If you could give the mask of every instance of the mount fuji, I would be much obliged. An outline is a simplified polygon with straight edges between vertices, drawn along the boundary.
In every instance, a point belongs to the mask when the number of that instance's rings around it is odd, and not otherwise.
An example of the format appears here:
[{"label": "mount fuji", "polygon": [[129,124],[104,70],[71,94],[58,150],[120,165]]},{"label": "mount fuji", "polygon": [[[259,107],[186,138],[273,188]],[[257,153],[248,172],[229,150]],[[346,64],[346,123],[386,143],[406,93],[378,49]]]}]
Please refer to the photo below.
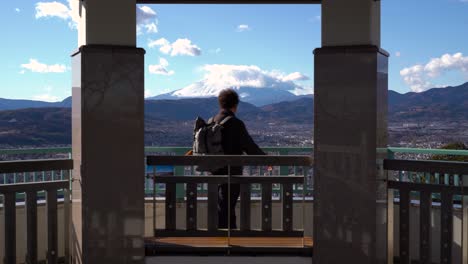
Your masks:
[{"label": "mount fuji", "polygon": [[295,72],[287,75],[276,71],[265,71],[254,65],[216,65],[205,65],[203,69],[206,73],[203,79],[178,90],[148,98],[150,100],[159,100],[166,99],[175,100],[180,99],[216,97],[222,89],[230,88],[236,90],[242,101],[258,106],[262,106],[279,102],[296,100],[306,95],[312,95],[312,89],[303,87],[295,82],[309,80],[308,77],[298,72]]},{"label": "mount fuji", "polygon": [[[239,95],[241,101],[246,102],[252,104],[256,106],[262,106],[275,103],[286,101],[293,101],[303,97],[281,89],[269,88],[243,87],[229,87],[235,90]],[[208,92],[201,90],[190,91],[193,89],[188,89],[184,88],[170,93],[162,94],[154,97],[146,98],[152,100],[161,100],[165,99],[174,100],[180,99],[199,98],[205,98],[216,97],[223,88],[214,90]]]}]

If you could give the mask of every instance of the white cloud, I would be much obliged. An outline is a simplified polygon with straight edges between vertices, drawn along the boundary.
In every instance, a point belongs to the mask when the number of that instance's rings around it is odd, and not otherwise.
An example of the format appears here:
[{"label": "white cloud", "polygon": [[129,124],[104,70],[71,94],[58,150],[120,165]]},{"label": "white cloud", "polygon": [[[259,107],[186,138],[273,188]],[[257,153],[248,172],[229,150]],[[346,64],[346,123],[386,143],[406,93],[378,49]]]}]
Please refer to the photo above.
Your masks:
[{"label": "white cloud", "polygon": [[294,72],[282,78],[283,81],[302,81],[309,80],[311,79],[307,76],[299,72]]},{"label": "white cloud", "polygon": [[45,92],[43,94],[35,95],[32,98],[32,100],[42,101],[49,102],[55,102],[60,101],[60,98],[56,96],[52,95],[52,87],[48,86],[47,85],[44,89]]},{"label": "white cloud", "polygon": [[62,19],[66,20],[70,18],[70,9],[65,5],[59,2],[53,1],[55,2],[38,2],[36,5],[36,13],[35,17],[37,18],[48,17],[58,17]]},{"label": "white cloud", "polygon": [[15,10],[18,14],[21,10],[19,8],[15,8]]},{"label": "white cloud", "polygon": [[145,89],[145,92],[144,97],[146,98],[155,96],[155,95],[151,90],[147,89]]},{"label": "white cloud", "polygon": [[[432,58],[426,65],[419,64],[406,68],[405,68],[400,71],[400,75],[402,76],[405,83],[409,85],[412,91],[417,92],[421,92],[435,86],[430,81],[430,80],[438,77],[446,72],[455,71],[466,73],[468,73],[468,57],[464,57],[462,53],[456,53],[452,55],[450,54],[445,54],[438,58]],[[468,79],[468,75],[466,75],[466,79]]]},{"label": "white cloud", "polygon": [[147,6],[137,6],[137,15],[136,13],[137,19],[137,34],[143,34],[144,29],[147,33],[157,33],[158,31],[158,23],[157,14],[154,10]]},{"label": "white cloud", "polygon": [[66,66],[62,64],[57,64],[49,65],[41,63],[38,60],[34,59],[30,59],[28,64],[21,64],[21,68],[28,70],[32,72],[43,73],[62,73],[66,71]]},{"label": "white cloud", "polygon": [[39,94],[41,95],[36,95],[32,98],[33,100],[49,102],[55,102],[60,101],[59,97],[51,95],[52,94]]},{"label": "white cloud", "polygon": [[62,3],[56,1],[50,2],[38,2],[36,5],[36,13],[35,15],[36,19],[44,18],[57,17],[69,22],[68,23],[69,27],[76,30],[79,19],[79,11],[78,13],[79,2],[75,0],[68,0],[68,6]]},{"label": "white cloud", "polygon": [[[36,19],[45,18],[57,17],[62,19],[69,22],[68,23],[71,29],[77,29],[77,25],[80,18],[78,9],[80,3],[76,0],[68,0],[68,6],[62,3],[56,1],[50,2],[38,2],[36,5]],[[137,34],[150,33],[158,33],[158,24],[157,15],[154,10],[147,6],[137,6],[136,10],[137,28]]]},{"label": "white cloud", "polygon": [[395,54],[396,57],[400,57],[401,56],[401,52],[400,51],[396,51]]},{"label": "white cloud", "polygon": [[297,87],[296,89],[292,90],[289,91],[297,96],[304,95],[314,94],[314,87],[312,86],[305,86],[301,87]]},{"label": "white cloud", "polygon": [[237,30],[237,32],[242,32],[247,31],[252,29],[249,25],[245,24],[240,24],[242,25],[238,25]]},{"label": "white cloud", "polygon": [[[203,66],[202,69],[205,73],[203,80],[197,82],[175,92],[174,95],[183,97],[186,96],[217,96],[222,89],[229,88],[239,89],[241,87],[264,89],[278,89],[288,91],[296,94],[297,93],[303,94],[310,93],[310,89],[301,86],[295,83],[292,79],[302,79],[304,75],[299,73],[287,74],[283,74],[277,71],[266,71],[254,65],[236,65],[213,64]],[[293,78],[290,76],[297,76]]]},{"label": "white cloud", "polygon": [[160,64],[153,65],[149,65],[149,72],[153,74],[171,76],[169,75],[173,75],[175,72],[172,70],[168,71],[167,68],[169,65],[169,64],[167,60],[163,58],[160,58],[159,63]]},{"label": "white cloud", "polygon": [[152,41],[151,39],[147,46],[151,48],[160,47],[159,50],[165,54],[169,54],[172,56],[178,56],[176,55],[183,56],[183,55],[190,56],[197,56],[201,55],[201,50],[196,44],[192,44],[191,40],[185,38],[183,39],[177,39],[175,42],[171,43],[165,38],[163,38],[156,40]]}]

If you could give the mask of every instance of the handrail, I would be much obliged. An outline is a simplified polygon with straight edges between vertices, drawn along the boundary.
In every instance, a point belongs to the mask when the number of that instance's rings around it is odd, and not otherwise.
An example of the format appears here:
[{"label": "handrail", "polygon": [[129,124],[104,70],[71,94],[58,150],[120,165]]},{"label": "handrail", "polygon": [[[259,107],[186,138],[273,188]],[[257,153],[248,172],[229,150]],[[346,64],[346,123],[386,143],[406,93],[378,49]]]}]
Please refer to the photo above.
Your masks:
[{"label": "handrail", "polygon": [[[414,148],[396,147],[390,147],[384,148],[379,148],[376,150],[380,153],[396,153],[419,154],[446,155],[455,155],[468,156],[468,150],[435,149]],[[0,149],[0,154],[6,155],[25,154],[36,154],[59,153],[72,153],[72,147],[61,147],[59,148],[40,148],[18,149]],[[177,153],[182,154],[186,152],[192,148],[190,147],[182,147],[178,146],[172,147],[160,146],[162,147],[145,146],[145,152],[173,152]],[[314,147],[262,147],[262,149],[266,151],[277,152],[312,152]]]},{"label": "handrail", "polygon": [[200,165],[198,166],[216,164],[220,166],[240,166],[249,165],[253,166],[260,165],[266,165],[277,166],[286,165],[307,166],[311,166],[313,163],[313,158],[310,156],[276,156],[254,155],[204,155],[202,156],[147,156],[147,165]]},{"label": "handrail", "polygon": [[[295,183],[299,184],[303,183],[304,176],[231,176],[231,183],[241,184],[248,183],[279,183],[277,184],[289,183],[293,184]],[[155,176],[154,178],[156,182],[161,183],[199,183],[220,184],[228,182],[228,176],[220,176],[215,176]]]},{"label": "handrail", "polygon": [[28,192],[33,192],[52,190],[64,189],[68,189],[70,185],[70,184],[69,180],[60,180],[58,181],[42,182],[26,183],[6,184],[0,185],[0,193],[7,193]]},{"label": "handrail", "polygon": [[69,170],[73,169],[73,159],[47,159],[45,160],[32,160],[10,161],[6,161],[0,162],[0,173],[8,173],[31,172],[41,171],[64,170]]},{"label": "handrail", "polygon": [[435,173],[440,172],[456,174],[468,174],[468,162],[438,161],[431,161],[409,160],[396,160],[384,159],[384,170],[391,170],[419,172],[428,172]]},{"label": "handrail", "polygon": [[379,152],[383,153],[388,152],[398,153],[417,154],[423,154],[442,155],[457,155],[468,156],[468,150],[463,150],[441,149],[433,149],[413,148],[393,147],[390,147],[386,148],[379,148],[378,151]]}]

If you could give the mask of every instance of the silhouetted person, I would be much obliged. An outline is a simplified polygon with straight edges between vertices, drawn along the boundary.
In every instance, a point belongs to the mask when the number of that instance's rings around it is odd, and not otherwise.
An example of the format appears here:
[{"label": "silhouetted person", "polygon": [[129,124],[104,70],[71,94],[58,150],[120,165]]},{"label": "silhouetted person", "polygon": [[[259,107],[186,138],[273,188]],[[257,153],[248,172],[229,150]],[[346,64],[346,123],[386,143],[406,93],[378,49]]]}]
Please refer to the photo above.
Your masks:
[{"label": "silhouetted person", "polygon": [[[225,119],[228,116],[233,116],[223,125],[222,136],[222,144],[225,155],[241,155],[245,153],[251,155],[265,155],[265,154],[252,139],[248,132],[244,123],[234,115],[238,109],[239,99],[238,95],[233,89],[224,89],[219,94],[218,99],[220,110],[218,114],[214,118],[214,122],[218,123]],[[231,211],[230,227],[234,229],[237,228],[236,223],[235,208],[240,192],[240,184],[231,184],[230,201],[228,199],[228,184],[221,184],[218,189],[218,215],[219,219],[218,226],[220,228],[227,228],[228,224],[228,202],[230,203]],[[231,175],[242,175],[243,167],[231,167]],[[228,167],[223,168],[213,172],[214,175],[228,175]]]}]

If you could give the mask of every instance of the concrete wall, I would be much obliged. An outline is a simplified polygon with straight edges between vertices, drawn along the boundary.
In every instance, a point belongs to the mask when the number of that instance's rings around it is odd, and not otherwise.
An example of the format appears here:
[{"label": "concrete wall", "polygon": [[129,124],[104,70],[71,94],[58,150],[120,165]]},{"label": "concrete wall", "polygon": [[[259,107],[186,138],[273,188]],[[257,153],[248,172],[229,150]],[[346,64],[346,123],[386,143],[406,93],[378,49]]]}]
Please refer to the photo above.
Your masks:
[{"label": "concrete wall", "polygon": [[[24,205],[17,206],[17,257],[18,263],[23,263],[26,252],[26,218]],[[412,204],[410,213],[411,229],[410,237],[411,243],[410,253],[413,259],[418,258],[419,244],[419,206]],[[38,207],[38,255],[39,259],[45,259],[46,249],[47,244],[46,241],[47,230],[45,210],[45,205],[41,203]],[[454,226],[453,259],[454,263],[461,263],[462,215],[460,209],[454,209]],[[440,250],[440,207],[434,207],[432,211],[432,235],[433,239],[432,246],[433,262],[439,262]],[[145,236],[153,236],[152,221],[153,209],[151,200],[145,203]],[[63,204],[58,204],[59,256],[63,256],[64,252],[63,243],[64,236],[63,229]],[[312,236],[313,202],[306,202],[305,217],[306,227],[305,232],[307,236]],[[198,201],[198,226],[201,228],[206,228],[207,218],[207,205],[206,201]],[[253,201],[251,210],[252,218],[252,228],[260,228],[260,222],[261,210],[259,201]],[[398,255],[399,247],[399,206],[395,205],[394,247],[395,255]],[[302,206],[301,202],[294,202],[294,228],[301,229],[303,224],[302,215]],[[273,228],[278,230],[281,226],[281,202],[273,202]],[[164,201],[157,201],[157,228],[164,228],[165,223],[164,210]],[[0,208],[0,261],[4,256],[4,221],[3,208]],[[184,204],[178,204],[177,211],[177,228],[183,229],[185,225],[185,208]],[[378,210],[385,210],[383,205]]]}]

